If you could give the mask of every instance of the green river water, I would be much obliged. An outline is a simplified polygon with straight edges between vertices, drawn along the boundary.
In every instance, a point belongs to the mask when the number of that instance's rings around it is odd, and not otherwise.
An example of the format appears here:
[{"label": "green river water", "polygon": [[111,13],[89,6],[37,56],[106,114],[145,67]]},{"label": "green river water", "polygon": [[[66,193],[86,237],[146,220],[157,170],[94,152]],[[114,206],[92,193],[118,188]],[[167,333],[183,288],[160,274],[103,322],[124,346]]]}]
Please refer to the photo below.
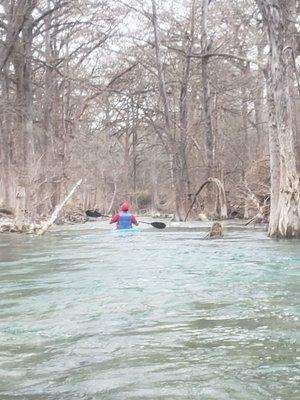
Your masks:
[{"label": "green river water", "polygon": [[209,227],[202,223],[186,225],[176,224],[162,232],[142,225],[140,235],[120,236],[112,234],[107,222],[90,222],[85,224],[54,228],[42,237],[12,234],[0,235],[0,400],[7,400],[143,400],[189,400],[295,400],[300,398],[299,363],[299,294],[300,242],[270,240],[262,229],[256,230],[244,228],[229,222],[224,239],[200,240]]}]

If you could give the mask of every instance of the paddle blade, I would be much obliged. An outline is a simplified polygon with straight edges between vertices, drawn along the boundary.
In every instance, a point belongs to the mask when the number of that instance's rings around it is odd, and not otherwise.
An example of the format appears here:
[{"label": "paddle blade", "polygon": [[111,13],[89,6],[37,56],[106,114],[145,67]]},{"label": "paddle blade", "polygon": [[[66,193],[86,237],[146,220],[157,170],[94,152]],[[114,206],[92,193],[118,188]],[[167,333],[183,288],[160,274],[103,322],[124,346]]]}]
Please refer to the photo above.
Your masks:
[{"label": "paddle blade", "polygon": [[161,222],[152,222],[151,225],[152,226],[158,229],[162,229],[166,228],[166,224]]}]

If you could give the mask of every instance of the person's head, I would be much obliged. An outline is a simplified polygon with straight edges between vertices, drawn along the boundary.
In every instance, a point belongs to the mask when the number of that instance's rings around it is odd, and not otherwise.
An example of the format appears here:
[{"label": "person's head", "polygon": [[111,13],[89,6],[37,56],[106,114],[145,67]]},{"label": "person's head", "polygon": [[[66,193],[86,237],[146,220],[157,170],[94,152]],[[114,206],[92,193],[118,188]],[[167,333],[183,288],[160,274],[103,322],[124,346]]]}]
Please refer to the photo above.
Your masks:
[{"label": "person's head", "polygon": [[129,210],[129,207],[128,203],[124,202],[122,204],[121,202],[120,209],[121,211],[126,212]]}]

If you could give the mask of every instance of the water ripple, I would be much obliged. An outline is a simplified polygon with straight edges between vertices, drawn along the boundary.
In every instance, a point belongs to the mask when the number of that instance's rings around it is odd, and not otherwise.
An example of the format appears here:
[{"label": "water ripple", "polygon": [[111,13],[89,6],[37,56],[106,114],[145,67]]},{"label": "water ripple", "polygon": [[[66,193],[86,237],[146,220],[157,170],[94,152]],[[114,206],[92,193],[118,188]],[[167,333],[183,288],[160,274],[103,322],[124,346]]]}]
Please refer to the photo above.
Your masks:
[{"label": "water ripple", "polygon": [[228,222],[224,239],[211,241],[202,239],[208,228],[208,224],[174,224],[162,232],[146,227],[140,235],[115,237],[102,222],[53,229],[46,236],[2,235],[0,249],[0,400],[107,400],[168,400],[295,400],[299,398],[299,290],[300,252],[299,243],[287,241],[279,242],[268,239],[262,229],[252,230]]}]

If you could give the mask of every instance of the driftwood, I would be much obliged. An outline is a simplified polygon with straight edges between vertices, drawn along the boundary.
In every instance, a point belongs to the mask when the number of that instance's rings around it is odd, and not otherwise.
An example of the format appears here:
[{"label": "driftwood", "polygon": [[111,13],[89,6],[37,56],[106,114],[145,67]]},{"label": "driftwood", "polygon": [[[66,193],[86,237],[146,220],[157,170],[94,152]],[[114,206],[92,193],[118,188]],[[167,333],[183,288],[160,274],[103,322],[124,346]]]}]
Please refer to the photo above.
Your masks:
[{"label": "driftwood", "polygon": [[215,238],[219,238],[223,237],[223,227],[221,223],[219,222],[214,222],[212,225],[210,232],[202,239]]},{"label": "driftwood", "polygon": [[268,218],[267,217],[268,213],[269,215],[269,211],[270,205],[267,203],[270,201],[270,197],[269,196],[264,200],[264,204],[261,206],[258,202],[258,212],[255,216],[245,223],[245,226],[247,226],[253,222],[255,223],[256,222],[260,223],[264,221],[266,222]]},{"label": "driftwood", "polygon": [[209,237],[223,237],[223,227],[221,223],[219,222],[214,222],[211,228],[209,235]]},{"label": "driftwood", "polygon": [[185,217],[184,221],[186,221],[196,201],[198,195],[199,195],[206,185],[213,183],[217,186],[218,192],[218,198],[220,206],[220,216],[223,220],[227,218],[227,213],[226,196],[224,187],[221,181],[216,178],[208,178],[200,187],[196,193],[194,197],[193,201]]},{"label": "driftwood", "polygon": [[53,224],[58,217],[59,214],[61,210],[71,197],[77,188],[82,182],[82,179],[80,179],[76,184],[68,195],[63,201],[60,205],[56,206],[56,207],[50,218],[46,221],[41,224],[41,228],[40,226],[36,231],[37,234],[39,235],[43,235]]}]

